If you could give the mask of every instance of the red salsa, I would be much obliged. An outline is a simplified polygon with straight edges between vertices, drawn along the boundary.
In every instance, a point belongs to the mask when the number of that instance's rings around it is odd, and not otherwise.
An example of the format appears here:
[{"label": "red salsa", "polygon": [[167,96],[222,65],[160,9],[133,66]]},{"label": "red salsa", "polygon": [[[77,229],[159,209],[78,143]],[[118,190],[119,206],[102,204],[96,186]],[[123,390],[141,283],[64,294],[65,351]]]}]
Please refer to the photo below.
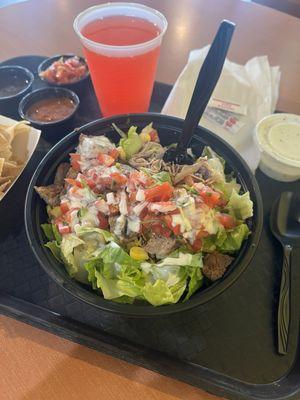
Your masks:
[{"label": "red salsa", "polygon": [[67,97],[50,97],[52,98],[44,99],[40,100],[33,104],[27,109],[26,113],[27,117],[34,121],[45,122],[53,122],[61,120],[71,115],[74,110],[76,106],[73,100]]}]

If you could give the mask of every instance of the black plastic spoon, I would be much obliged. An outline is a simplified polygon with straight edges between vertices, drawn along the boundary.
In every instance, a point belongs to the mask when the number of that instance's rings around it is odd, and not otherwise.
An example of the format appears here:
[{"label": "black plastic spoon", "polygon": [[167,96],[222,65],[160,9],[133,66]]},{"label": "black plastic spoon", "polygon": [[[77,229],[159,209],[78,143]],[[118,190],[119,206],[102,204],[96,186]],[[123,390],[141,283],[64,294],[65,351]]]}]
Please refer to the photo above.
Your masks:
[{"label": "black plastic spoon", "polygon": [[297,242],[300,243],[300,195],[292,192],[283,192],[274,204],[272,208],[270,219],[270,225],[272,232],[279,242],[282,244],[284,253],[281,280],[280,292],[277,321],[278,341],[278,353],[283,355],[287,354],[290,319],[291,307],[290,308],[291,292],[291,256],[293,247]]},{"label": "black plastic spoon", "polygon": [[224,19],[221,23],[213,42],[200,70],[194,90],[186,116],[181,137],[176,147],[168,149],[164,156],[164,160],[168,162],[173,162],[179,164],[189,164],[193,163],[192,158],[187,154],[187,150],[195,129],[198,125],[200,119],[210,99],[212,93],[219,79],[228,50],[235,27],[235,24]]}]

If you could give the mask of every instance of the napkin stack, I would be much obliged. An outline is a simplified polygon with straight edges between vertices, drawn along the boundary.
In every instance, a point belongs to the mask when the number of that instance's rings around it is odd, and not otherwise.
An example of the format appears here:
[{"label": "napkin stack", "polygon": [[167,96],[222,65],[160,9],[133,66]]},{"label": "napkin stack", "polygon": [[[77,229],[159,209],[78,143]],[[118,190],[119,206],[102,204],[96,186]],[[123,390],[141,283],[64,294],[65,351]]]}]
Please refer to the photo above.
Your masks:
[{"label": "napkin stack", "polygon": [[[281,72],[279,67],[271,67],[268,60],[267,55],[251,58],[244,66],[234,63],[226,59],[221,76],[203,116],[200,121],[200,125],[210,130],[224,139],[236,149],[254,172],[259,163],[259,151],[253,140],[254,128],[257,122],[266,116],[274,112],[277,104]],[[161,113],[185,118],[189,104],[200,69],[209,49],[209,45],[201,49],[191,51],[187,64],[184,68],[177,80],[163,108]]]}]

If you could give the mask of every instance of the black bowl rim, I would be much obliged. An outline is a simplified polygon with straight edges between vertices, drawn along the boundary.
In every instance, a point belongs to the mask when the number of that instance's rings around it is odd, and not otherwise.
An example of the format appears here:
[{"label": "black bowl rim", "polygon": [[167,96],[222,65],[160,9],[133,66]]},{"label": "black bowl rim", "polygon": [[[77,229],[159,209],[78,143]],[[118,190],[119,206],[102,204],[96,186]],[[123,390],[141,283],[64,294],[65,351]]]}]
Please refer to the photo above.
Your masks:
[{"label": "black bowl rim", "polygon": [[[246,250],[243,258],[228,275],[224,279],[217,281],[202,292],[198,292],[198,297],[193,296],[186,302],[182,302],[174,304],[155,307],[149,304],[141,305],[129,304],[121,304],[105,299],[96,293],[90,292],[73,279],[69,277],[65,279],[58,273],[44,264],[43,259],[43,250],[40,245],[35,239],[33,226],[34,221],[30,205],[33,195],[35,195],[34,188],[36,182],[45,165],[52,154],[58,150],[62,143],[69,140],[74,136],[78,136],[81,132],[90,128],[100,123],[110,124],[119,118],[132,118],[144,117],[148,121],[157,118],[167,119],[169,123],[176,122],[182,124],[183,120],[176,117],[163,115],[158,113],[125,114],[96,120],[88,123],[76,129],[66,136],[51,149],[45,156],[36,169],[29,184],[26,196],[24,210],[26,234],[31,248],[41,266],[51,278],[68,292],[78,299],[103,311],[111,312],[129,317],[145,318],[152,317],[157,317],[187,311],[214,299],[231,286],[247,268],[254,255],[258,245],[263,225],[263,209],[262,200],[259,187],[255,177],[246,163],[237,152],[226,142],[218,136],[203,127],[198,127],[210,134],[214,140],[220,141],[222,145],[228,148],[235,156],[242,165],[249,178],[256,197],[256,219],[255,228],[248,239],[251,243]],[[200,136],[196,134],[195,137]]]},{"label": "black bowl rim", "polygon": [[[30,122],[36,126],[45,127],[51,126],[55,126],[56,124],[60,124],[72,118],[77,111],[80,104],[80,101],[78,95],[70,89],[61,87],[51,87],[47,88],[41,88],[31,92],[22,98],[19,104],[18,110],[20,117]],[[75,103],[75,107],[71,114],[70,114],[65,118],[50,122],[35,121],[37,120],[32,119],[26,115],[26,103],[32,98],[43,92],[48,93],[63,93],[73,100]],[[45,96],[45,98],[51,97],[53,96]]]},{"label": "black bowl rim", "polygon": [[[39,78],[46,83],[51,86],[64,87],[68,88],[78,84],[88,79],[90,75],[90,74],[87,62],[84,57],[71,53],[67,54],[57,54],[53,56],[47,58],[40,63],[37,70]],[[78,57],[80,60],[84,62],[87,67],[87,71],[85,75],[81,78],[73,82],[67,83],[56,83],[48,81],[47,79],[40,76],[41,72],[46,70],[45,65],[49,62],[53,62],[57,60],[62,57],[65,58],[70,58],[75,56]]]},{"label": "black bowl rim", "polygon": [[17,65],[3,65],[5,66],[0,66],[0,73],[2,69],[3,70],[10,70],[8,69],[14,70],[12,69],[16,70],[21,71],[26,74],[26,75],[29,79],[29,81],[25,88],[23,89],[19,92],[13,95],[9,96],[0,96],[0,101],[11,100],[20,96],[24,93],[30,89],[34,81],[34,76],[32,72],[28,69],[24,67]]}]

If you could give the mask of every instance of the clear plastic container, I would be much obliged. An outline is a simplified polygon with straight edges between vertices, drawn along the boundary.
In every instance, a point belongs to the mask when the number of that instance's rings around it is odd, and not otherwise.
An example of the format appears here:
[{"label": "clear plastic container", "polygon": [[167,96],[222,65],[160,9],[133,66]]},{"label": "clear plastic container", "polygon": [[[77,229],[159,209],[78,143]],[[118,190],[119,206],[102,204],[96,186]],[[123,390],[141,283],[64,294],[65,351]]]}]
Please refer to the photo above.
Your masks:
[{"label": "clear plastic container", "polygon": [[255,138],[261,153],[261,158],[259,168],[268,176],[279,181],[295,181],[300,179],[300,116],[292,114],[287,114],[282,113],[278,114],[272,114],[262,119],[257,125],[255,131]]},{"label": "clear plastic container", "polygon": [[97,98],[104,116],[126,113],[139,112],[146,112],[149,106],[156,70],[161,42],[167,27],[167,20],[160,12],[143,5],[132,3],[109,3],[89,8],[78,15],[74,22],[74,29],[82,43],[85,56],[88,64]]}]

